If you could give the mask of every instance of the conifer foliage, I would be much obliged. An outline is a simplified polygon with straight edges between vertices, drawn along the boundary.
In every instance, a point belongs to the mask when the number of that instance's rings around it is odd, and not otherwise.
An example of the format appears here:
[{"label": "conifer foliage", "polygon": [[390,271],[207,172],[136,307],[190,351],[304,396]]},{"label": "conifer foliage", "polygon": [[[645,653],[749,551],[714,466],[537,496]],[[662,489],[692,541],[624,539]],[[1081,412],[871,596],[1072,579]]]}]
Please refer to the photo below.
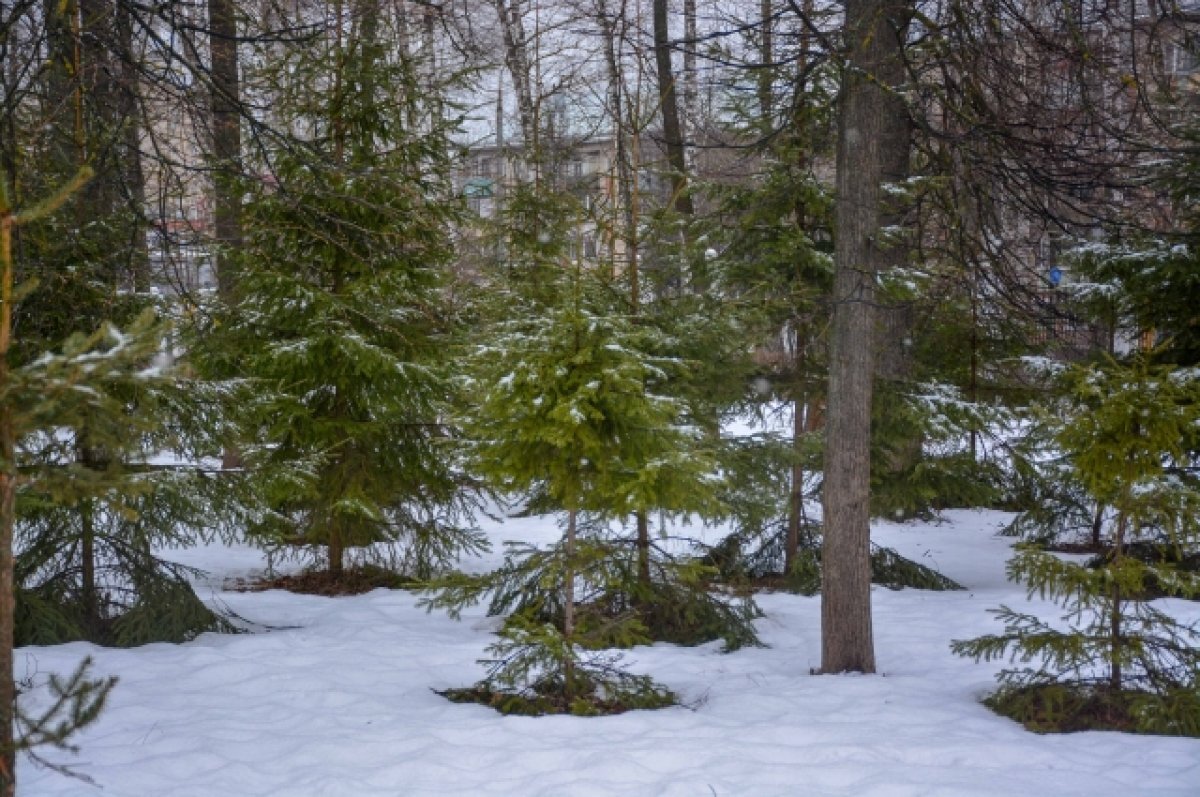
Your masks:
[{"label": "conifer foliage", "polygon": [[657,391],[678,363],[646,353],[645,332],[616,307],[597,276],[574,269],[568,278],[559,277],[558,299],[548,305],[523,305],[526,310],[501,325],[495,342],[477,348],[468,393],[479,398],[468,423],[473,467],[499,489],[512,494],[533,494],[565,515],[563,540],[547,550],[513,549],[504,567],[488,577],[451,581],[430,604],[455,609],[494,591],[493,611],[514,610],[490,651],[488,676],[473,689],[449,691],[448,697],[488,702],[503,711],[598,713],[673,704],[675,696],[647,678],[620,670],[613,653],[587,649],[647,640],[641,604],[652,597],[636,592],[637,572],[630,546],[615,544],[582,520],[623,518],[642,508],[681,512],[700,506],[711,494],[711,463],[697,448],[698,432],[684,423],[683,403]]},{"label": "conifer foliage", "polygon": [[1024,545],[1009,566],[1009,577],[1025,582],[1031,592],[1054,600],[1067,611],[1060,624],[1003,606],[997,613],[1005,632],[953,644],[957,653],[987,660],[1009,655],[1030,666],[1003,670],[1000,690],[988,700],[995,709],[1040,730],[1069,730],[1093,727],[1200,736],[1200,630],[1178,622],[1151,602],[1158,596],[1200,598],[1200,572],[1180,566],[1200,549],[1200,486],[1192,459],[1200,414],[1200,383],[1193,372],[1152,366],[1141,355],[1133,361],[1072,369],[1065,376],[1067,391],[1055,437],[1071,477],[1088,498],[1105,554],[1087,563],[1068,562],[1036,546]]},{"label": "conifer foliage", "polygon": [[397,568],[424,577],[462,552],[481,548],[481,538],[463,523],[467,507],[444,420],[453,390],[440,357],[451,322],[441,286],[452,251],[449,226],[457,211],[448,189],[448,133],[436,110],[435,94],[421,87],[408,54],[389,51],[382,12],[376,3],[351,4],[350,16],[275,59],[272,74],[281,92],[274,112],[302,134],[269,151],[260,167],[271,175],[250,185],[236,299],[210,341],[232,370],[254,381],[258,394],[243,417],[250,434],[243,445],[246,464],[262,494],[266,508],[248,532],[268,546],[319,546],[333,578],[342,574],[349,551],[385,542]]},{"label": "conifer foliage", "polygon": [[202,458],[219,450],[225,388],[184,377],[165,350],[168,328],[151,309],[122,331],[108,324],[91,335],[75,334],[57,351],[47,353],[14,372],[14,387],[23,391],[31,411],[21,417],[27,431],[18,442],[18,454],[26,480],[17,497],[19,554],[15,565],[18,585],[17,639],[20,644],[53,644],[79,639],[129,646],[155,641],[185,641],[204,631],[227,630],[230,626],[199,599],[189,581],[196,571],[164,559],[163,549],[185,547],[221,535],[228,537],[237,512],[238,484],[202,467]]},{"label": "conifer foliage", "polygon": [[68,681],[52,680],[53,703],[39,715],[27,715],[18,703],[14,671],[14,651],[17,588],[14,562],[17,495],[22,480],[17,443],[31,436],[54,436],[61,418],[51,413],[64,396],[74,403],[88,404],[96,393],[94,380],[129,363],[111,355],[129,352],[127,347],[107,347],[107,351],[94,352],[92,346],[83,346],[69,371],[75,379],[56,378],[55,369],[47,367],[55,358],[43,358],[22,369],[13,369],[14,305],[18,297],[35,289],[35,282],[15,283],[14,232],[55,212],[91,175],[83,168],[74,179],[40,204],[19,208],[8,180],[0,178],[0,795],[11,797],[16,793],[16,753],[47,745],[68,748],[71,735],[96,719],[115,682],[111,679],[89,680],[86,676],[91,662],[84,660]]}]

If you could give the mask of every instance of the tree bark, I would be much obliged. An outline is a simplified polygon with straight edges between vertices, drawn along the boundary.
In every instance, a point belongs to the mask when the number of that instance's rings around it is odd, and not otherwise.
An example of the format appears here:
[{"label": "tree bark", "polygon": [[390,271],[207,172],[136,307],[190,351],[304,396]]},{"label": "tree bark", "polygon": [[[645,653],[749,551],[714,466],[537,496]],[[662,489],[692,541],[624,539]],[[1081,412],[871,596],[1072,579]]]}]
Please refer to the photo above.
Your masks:
[{"label": "tree bark", "polygon": [[[241,214],[241,191],[236,184],[241,174],[240,88],[236,8],[234,0],[208,0],[210,63],[209,107],[211,131],[213,182],[213,234],[217,250],[215,259],[218,296],[227,306],[233,303],[237,280],[234,253],[240,246],[242,239]],[[228,447],[222,454],[222,468],[237,469],[243,466],[241,451]]]},{"label": "tree bark", "polygon": [[636,512],[636,522],[637,536],[636,540],[637,556],[637,575],[639,586],[643,588],[648,596],[651,583],[649,522],[647,511],[642,509]]},{"label": "tree bark", "polygon": [[801,518],[803,507],[803,485],[804,473],[800,458],[800,451],[805,429],[805,397],[798,392],[793,401],[794,412],[793,423],[793,453],[794,459],[791,470],[791,484],[784,552],[784,576],[790,574],[795,564],[798,554],[801,526]]},{"label": "tree bark", "polygon": [[823,500],[824,528],[822,563],[822,673],[875,672],[870,596],[869,519],[870,440],[876,330],[875,283],[879,270],[888,264],[887,249],[880,239],[884,211],[882,190],[890,136],[896,128],[891,92],[881,79],[902,61],[902,42],[897,23],[909,13],[906,3],[889,0],[847,0],[845,22],[846,65],[843,75],[838,133],[835,228],[835,267]]},{"label": "tree bark", "polygon": [[131,227],[130,258],[131,280],[136,292],[145,292],[150,289],[151,279],[148,244],[145,225],[141,222],[145,213],[146,185],[141,152],[141,109],[137,57],[134,51],[132,12],[125,3],[117,3],[115,27],[120,60],[120,78],[118,90],[118,113],[123,135],[121,161],[125,199],[135,220]]},{"label": "tree bark", "polygon": [[336,581],[340,579],[344,573],[345,547],[342,537],[341,529],[334,522],[329,529],[328,550],[328,564],[330,576]]},{"label": "tree bark", "polygon": [[514,87],[522,136],[526,153],[537,157],[538,153],[532,152],[537,139],[534,91],[527,39],[519,4],[511,0],[493,0],[503,34],[505,63]]},{"label": "tree bark", "polygon": [[619,240],[624,248],[624,254],[630,257],[631,303],[635,313],[639,303],[639,290],[635,251],[637,245],[636,216],[634,193],[634,172],[625,122],[625,118],[622,71],[616,48],[618,33],[616,16],[609,13],[606,0],[598,0],[596,7],[597,19],[603,33],[605,61],[608,79],[609,111],[613,120],[613,128],[615,171],[615,198],[620,214],[614,214],[611,223],[614,229],[610,241],[610,249],[615,260],[615,244]]},{"label": "tree bark", "polygon": [[688,157],[689,174],[695,173],[695,150],[700,124],[699,93],[697,59],[698,33],[696,0],[684,0],[684,34],[685,40],[683,62],[683,101],[682,120],[685,142],[685,153]]},{"label": "tree bark", "polygon": [[564,610],[563,631],[564,643],[567,648],[567,656],[564,661],[564,696],[569,703],[574,697],[574,679],[573,643],[575,630],[575,598],[574,581],[575,577],[574,562],[577,534],[577,510],[572,508],[568,512],[568,520],[564,548],[564,571],[563,592]]},{"label": "tree bark", "polygon": [[208,0],[210,64],[210,103],[214,185],[214,234],[218,248],[216,257],[218,293],[226,302],[232,298],[236,283],[234,260],[230,255],[241,243],[241,194],[235,182],[241,171],[240,88],[236,7],[234,0]]},{"label": "tree bark", "polygon": [[774,58],[773,37],[773,17],[772,0],[760,0],[761,38],[761,58],[757,80],[757,89],[760,116],[763,132],[772,131],[774,102],[773,93]]},{"label": "tree bark", "polygon": [[[1123,677],[1121,660],[1123,655],[1122,616],[1121,606],[1122,596],[1119,581],[1114,579],[1111,588],[1110,629],[1110,655],[1111,666],[1109,687],[1115,692],[1121,690]],[[1124,548],[1124,543],[1128,517],[1122,509],[1115,528],[1111,567],[1115,569],[1121,567]]]},{"label": "tree bark", "polygon": [[690,217],[693,212],[693,202],[689,191],[685,144],[680,120],[676,81],[671,62],[671,51],[666,0],[653,0],[653,37],[660,110],[663,122],[663,142],[669,168],[672,187],[672,207],[676,212]]},{"label": "tree bark", "polygon": [[[14,797],[16,789],[15,762],[14,712],[16,701],[14,669],[15,591],[13,538],[15,522],[15,494],[16,490],[15,437],[11,407],[6,399],[0,403],[0,797]],[[10,208],[0,206],[0,392],[7,391],[9,378],[8,358],[11,338],[13,273],[12,236],[15,218]]]}]

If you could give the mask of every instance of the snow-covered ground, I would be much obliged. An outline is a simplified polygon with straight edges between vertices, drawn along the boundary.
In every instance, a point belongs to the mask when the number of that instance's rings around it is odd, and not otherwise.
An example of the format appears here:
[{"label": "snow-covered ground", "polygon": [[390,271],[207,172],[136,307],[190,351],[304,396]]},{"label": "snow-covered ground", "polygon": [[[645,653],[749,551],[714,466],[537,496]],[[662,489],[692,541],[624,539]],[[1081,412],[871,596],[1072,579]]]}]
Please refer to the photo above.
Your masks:
[{"label": "snow-covered ground", "polygon": [[[483,674],[477,663],[497,623],[478,608],[457,621],[416,608],[417,595],[379,590],[363,596],[334,598],[220,591],[224,578],[245,576],[265,566],[263,556],[249,549],[206,548],[180,557],[213,573],[201,590],[265,629],[248,635],[205,635],[191,643],[116,650],[80,644],[18,650],[18,677],[70,671],[83,656],[93,656],[97,672],[121,677],[101,720],[78,736],[80,755],[47,754],[93,778],[95,786],[21,762],[21,793],[29,797],[106,795],[110,797],[394,797],[410,795],[849,796],[859,797],[1085,795],[1089,797],[1200,797],[1200,740],[1094,732],[1038,737],[979,705],[1000,665],[977,664],[950,654],[949,641],[998,630],[988,608],[1027,603],[1023,591],[1003,579],[1009,540],[994,536],[1007,517],[989,512],[952,512],[942,524],[878,524],[874,539],[940,569],[969,588],[957,593],[874,590],[874,617],[879,676],[812,676],[819,661],[819,599],[780,594],[760,596],[759,632],[769,647],[721,654],[715,644],[690,649],[663,644],[631,651],[627,660],[682,695],[688,706],[602,718],[506,717],[481,706],[452,704],[431,690],[471,684]],[[549,538],[556,532],[548,519],[522,519],[489,528],[494,539]],[[1170,610],[1200,620],[1200,606],[1176,601]]]}]

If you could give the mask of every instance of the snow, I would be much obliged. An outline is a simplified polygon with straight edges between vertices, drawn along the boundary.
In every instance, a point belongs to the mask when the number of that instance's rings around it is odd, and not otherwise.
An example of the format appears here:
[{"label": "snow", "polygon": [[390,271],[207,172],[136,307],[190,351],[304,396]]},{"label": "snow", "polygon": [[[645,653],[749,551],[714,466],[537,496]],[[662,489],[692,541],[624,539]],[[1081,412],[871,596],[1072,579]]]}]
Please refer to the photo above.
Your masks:
[{"label": "snow", "polygon": [[[1200,796],[1200,740],[1096,732],[1036,736],[978,704],[1002,664],[977,664],[950,654],[949,641],[999,630],[988,610],[1005,603],[1051,616],[1058,611],[1004,580],[1004,566],[1011,540],[994,535],[1010,518],[1000,513],[958,511],[937,523],[876,525],[875,541],[936,567],[969,587],[961,593],[876,589],[873,594],[878,676],[813,676],[809,670],[819,664],[819,600],[784,594],[761,595],[760,634],[769,647],[721,654],[716,643],[691,649],[664,644],[629,651],[626,661],[681,694],[687,706],[601,718],[505,717],[482,706],[451,704],[431,690],[471,684],[483,674],[477,662],[498,623],[477,607],[457,621],[416,608],[417,595],[387,590],[343,598],[222,591],[224,579],[246,577],[266,566],[262,554],[249,548],[207,547],[179,554],[188,563],[212,570],[200,590],[256,624],[256,634],[204,636],[185,645],[156,644],[123,651],[80,643],[18,650],[18,677],[70,671],[83,656],[93,656],[97,672],[121,677],[101,720],[78,736],[79,756],[48,751],[49,760],[72,765],[95,781],[94,786],[21,761],[21,793],[30,797],[107,795],[111,797],[395,797],[399,795],[606,795],[670,797],[802,795],[872,797],[1025,797],[1029,795],[1108,797]],[[551,540],[558,532],[550,518],[522,518],[488,525],[497,548],[471,570],[500,561],[503,539]],[[1200,605],[1176,600],[1163,605],[1177,616],[1200,620]]]}]

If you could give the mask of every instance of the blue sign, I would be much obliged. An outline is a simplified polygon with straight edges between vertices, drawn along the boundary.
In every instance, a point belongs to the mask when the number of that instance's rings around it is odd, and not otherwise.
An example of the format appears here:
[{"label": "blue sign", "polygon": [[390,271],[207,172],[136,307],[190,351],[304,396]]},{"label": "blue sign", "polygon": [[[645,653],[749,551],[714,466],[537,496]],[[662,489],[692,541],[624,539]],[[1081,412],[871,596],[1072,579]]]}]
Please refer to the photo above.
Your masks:
[{"label": "blue sign", "polygon": [[1049,269],[1048,275],[1051,285],[1056,287],[1060,284],[1063,274],[1062,270],[1058,266],[1054,266]]}]

